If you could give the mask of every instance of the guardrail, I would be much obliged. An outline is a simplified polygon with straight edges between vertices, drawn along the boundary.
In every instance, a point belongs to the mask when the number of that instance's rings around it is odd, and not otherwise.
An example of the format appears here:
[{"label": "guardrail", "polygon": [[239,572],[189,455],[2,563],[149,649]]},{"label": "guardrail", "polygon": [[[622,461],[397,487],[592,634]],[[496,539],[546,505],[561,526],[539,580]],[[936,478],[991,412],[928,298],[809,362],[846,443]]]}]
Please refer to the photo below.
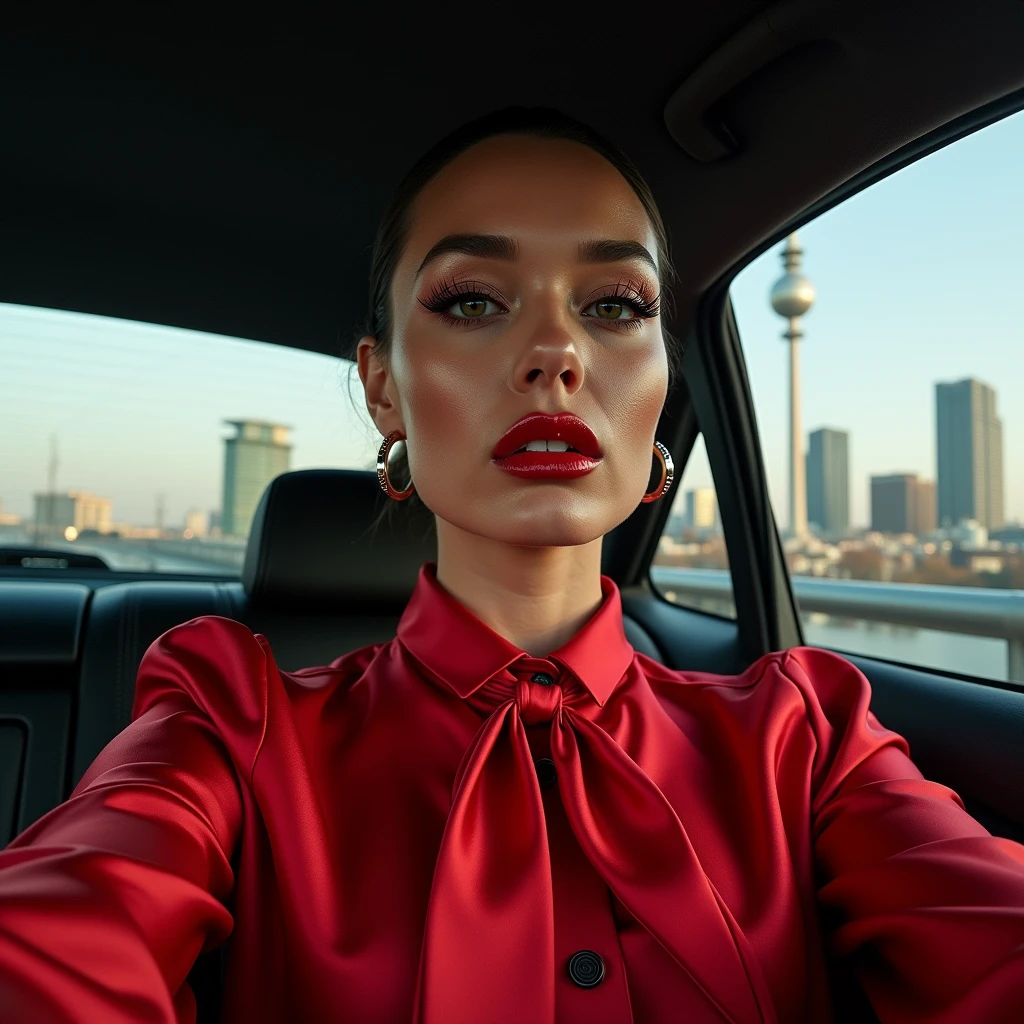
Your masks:
[{"label": "guardrail", "polygon": [[246,553],[246,541],[194,539],[190,540],[169,539],[165,540],[148,539],[135,542],[155,553],[201,561],[241,571]]},{"label": "guardrail", "polygon": [[[1008,645],[1008,680],[1024,683],[1024,591],[828,579],[796,575],[791,578],[795,597],[802,612],[888,623],[1005,640]],[[720,603],[732,602],[732,577],[727,570],[695,569],[652,565],[651,580],[662,590],[674,590],[693,598]]]}]

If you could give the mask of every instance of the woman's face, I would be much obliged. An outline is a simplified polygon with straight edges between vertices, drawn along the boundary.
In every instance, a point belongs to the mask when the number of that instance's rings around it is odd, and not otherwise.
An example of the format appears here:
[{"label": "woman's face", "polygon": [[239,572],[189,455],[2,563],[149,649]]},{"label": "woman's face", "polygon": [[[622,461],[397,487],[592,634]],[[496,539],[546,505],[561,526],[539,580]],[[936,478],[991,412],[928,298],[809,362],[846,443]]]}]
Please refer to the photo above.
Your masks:
[{"label": "woman's face", "polygon": [[[394,337],[387,369],[369,359],[370,337],[360,341],[359,364],[371,414],[383,435],[397,429],[406,436],[411,477],[422,500],[444,522],[472,534],[515,545],[562,546],[590,543],[623,521],[639,505],[651,474],[653,438],[667,392],[667,362],[657,307],[656,239],[642,204],[615,168],[588,147],[571,141],[501,136],[482,141],[453,160],[422,190],[411,211],[410,235],[392,284]],[[495,444],[520,419],[530,413],[574,413],[596,434],[601,456],[593,469],[575,478],[528,479],[494,462]],[[595,251],[594,242],[630,243]],[[437,243],[464,235],[452,248]]]}]

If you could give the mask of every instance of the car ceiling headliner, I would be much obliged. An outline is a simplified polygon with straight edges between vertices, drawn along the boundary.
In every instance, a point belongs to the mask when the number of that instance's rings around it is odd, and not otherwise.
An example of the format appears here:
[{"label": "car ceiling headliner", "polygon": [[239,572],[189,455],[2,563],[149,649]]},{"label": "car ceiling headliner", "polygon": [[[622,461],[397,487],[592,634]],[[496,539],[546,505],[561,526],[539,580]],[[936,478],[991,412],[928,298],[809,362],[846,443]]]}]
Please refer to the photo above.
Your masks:
[{"label": "car ceiling headliner", "polygon": [[624,147],[651,182],[668,224],[685,317],[686,301],[820,197],[882,157],[970,109],[1024,86],[1024,5],[1013,2],[810,3],[836,28],[827,44],[802,47],[746,79],[715,108],[742,142],[739,154],[709,164],[693,160],[673,140],[665,124],[664,106],[678,85],[769,4],[719,0],[713,4],[478,5],[471,9],[382,5],[329,22],[323,15],[226,26],[170,20],[102,20],[92,5],[67,17],[10,22],[0,43],[0,87],[4,112],[0,169],[0,300],[90,312],[222,333],[337,354],[365,314],[369,253],[378,220],[402,174],[431,142],[467,119],[511,103],[553,105],[588,121]]}]

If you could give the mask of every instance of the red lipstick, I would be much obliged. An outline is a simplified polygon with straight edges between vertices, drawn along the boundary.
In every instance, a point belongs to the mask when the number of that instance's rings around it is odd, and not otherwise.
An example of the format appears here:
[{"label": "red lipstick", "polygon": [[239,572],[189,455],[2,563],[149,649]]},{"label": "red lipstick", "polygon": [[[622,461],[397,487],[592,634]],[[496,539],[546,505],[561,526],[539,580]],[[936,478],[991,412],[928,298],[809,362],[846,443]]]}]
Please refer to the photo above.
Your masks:
[{"label": "red lipstick", "polygon": [[[521,418],[498,440],[492,453],[492,462],[498,467],[522,479],[554,480],[580,477],[592,471],[600,462],[603,457],[596,437],[591,429],[577,416],[567,413],[556,414],[532,413]],[[550,451],[544,442],[551,442]]]}]

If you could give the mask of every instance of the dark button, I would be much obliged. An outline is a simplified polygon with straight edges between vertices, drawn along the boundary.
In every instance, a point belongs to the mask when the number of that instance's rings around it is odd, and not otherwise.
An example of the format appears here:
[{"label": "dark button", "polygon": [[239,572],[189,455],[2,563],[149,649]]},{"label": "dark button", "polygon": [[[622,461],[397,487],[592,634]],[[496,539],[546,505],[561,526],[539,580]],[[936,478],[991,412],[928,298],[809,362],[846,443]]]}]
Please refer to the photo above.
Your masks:
[{"label": "dark button", "polygon": [[546,686],[554,685],[555,681],[551,675],[541,672],[532,674],[530,681],[536,683]]},{"label": "dark button", "polygon": [[548,789],[557,784],[557,774],[555,764],[551,758],[544,757],[535,760],[535,766],[539,782],[542,789]]},{"label": "dark button", "polygon": [[588,950],[582,950],[575,953],[568,962],[568,972],[571,979],[577,986],[584,988],[594,987],[602,981],[605,973],[605,969],[602,958],[595,952]]}]

